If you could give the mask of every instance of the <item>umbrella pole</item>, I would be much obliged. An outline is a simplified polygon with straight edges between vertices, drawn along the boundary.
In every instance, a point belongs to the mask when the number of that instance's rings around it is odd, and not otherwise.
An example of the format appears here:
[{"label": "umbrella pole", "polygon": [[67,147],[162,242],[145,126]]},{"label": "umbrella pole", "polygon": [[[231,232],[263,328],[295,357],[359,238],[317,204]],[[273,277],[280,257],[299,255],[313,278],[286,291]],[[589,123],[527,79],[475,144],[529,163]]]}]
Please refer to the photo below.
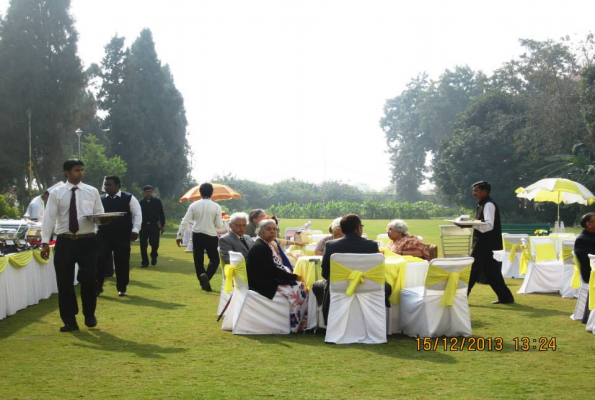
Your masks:
[{"label": "umbrella pole", "polygon": [[557,217],[558,227],[560,224],[560,192],[558,192],[558,204]]}]

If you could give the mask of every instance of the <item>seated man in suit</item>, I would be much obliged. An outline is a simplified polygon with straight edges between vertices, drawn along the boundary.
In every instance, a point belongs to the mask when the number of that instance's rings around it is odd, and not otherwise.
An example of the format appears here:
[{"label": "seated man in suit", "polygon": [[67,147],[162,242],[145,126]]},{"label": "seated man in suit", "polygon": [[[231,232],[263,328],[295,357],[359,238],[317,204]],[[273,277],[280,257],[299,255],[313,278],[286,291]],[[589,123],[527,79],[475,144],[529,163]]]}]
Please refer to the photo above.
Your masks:
[{"label": "seated man in suit", "polygon": [[[595,214],[593,211],[582,216],[580,225],[584,229],[577,237],[575,243],[574,251],[579,262],[582,281],[589,284],[591,271],[590,261],[588,255],[591,254],[595,254]],[[587,300],[583,319],[583,323],[586,323],[589,315],[588,300]]]},{"label": "seated man in suit", "polygon": [[[335,240],[331,240],[326,243],[321,266],[321,272],[326,281],[319,281],[314,284],[313,290],[318,299],[323,290],[323,314],[325,322],[327,324],[330,302],[330,296],[329,292],[330,288],[329,282],[330,274],[330,259],[332,254],[339,253],[347,253],[368,254],[379,253],[378,243],[362,238],[363,226],[358,215],[354,214],[348,214],[341,218],[340,225],[344,237]],[[386,283],[385,288],[386,303],[389,308],[390,306],[388,299],[392,291],[390,284]]]},{"label": "seated man in suit", "polygon": [[230,217],[230,231],[224,235],[219,239],[219,249],[221,257],[225,264],[229,264],[230,262],[229,251],[239,252],[246,258],[249,250],[252,246],[254,242],[252,238],[245,234],[248,221],[248,214],[241,212],[235,213]]}]

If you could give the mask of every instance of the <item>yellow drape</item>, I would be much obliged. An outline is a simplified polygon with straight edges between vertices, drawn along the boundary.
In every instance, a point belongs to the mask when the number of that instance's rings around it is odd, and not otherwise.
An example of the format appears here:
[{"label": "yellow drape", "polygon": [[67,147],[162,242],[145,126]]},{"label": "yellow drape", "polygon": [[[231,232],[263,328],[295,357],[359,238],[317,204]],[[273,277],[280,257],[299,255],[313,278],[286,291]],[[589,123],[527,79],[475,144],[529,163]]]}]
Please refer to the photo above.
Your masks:
[{"label": "yellow drape", "polygon": [[[48,260],[43,259],[41,256],[41,250],[37,249],[38,250],[33,250],[33,256],[38,263],[42,264],[46,264],[49,262],[49,258]],[[49,252],[53,252],[53,247],[51,247]]]},{"label": "yellow drape", "polygon": [[[503,248],[505,251],[509,251],[512,253],[514,253],[513,249],[514,249],[519,246],[503,238]],[[509,249],[511,250],[508,250]]]},{"label": "yellow drape", "polygon": [[574,271],[570,286],[571,288],[578,289],[581,287],[580,270],[580,264],[577,258],[573,256],[574,270]]},{"label": "yellow drape", "polygon": [[27,251],[19,253],[8,256],[8,260],[13,267],[16,268],[22,268],[29,264],[31,260],[33,255],[33,251]]},{"label": "yellow drape", "polygon": [[224,293],[228,293],[233,290],[233,280],[234,276],[236,276],[247,284],[248,284],[248,280],[245,260],[242,261],[236,265],[229,264],[225,265],[224,269],[225,277],[225,282]]},{"label": "yellow drape", "polygon": [[437,267],[433,265],[430,265],[428,271],[425,284],[426,286],[431,286],[446,280],[447,282],[443,296],[440,304],[442,307],[453,306],[458,283],[459,279],[469,284],[471,270],[471,266],[466,267],[458,272],[450,272]]},{"label": "yellow drape", "polygon": [[566,246],[562,246],[561,262],[572,257],[573,248]]},{"label": "yellow drape", "polygon": [[520,260],[519,271],[519,275],[523,275],[527,274],[528,270],[528,263],[533,260],[532,259],[531,253],[529,248],[528,246],[520,245],[522,252]]},{"label": "yellow drape", "polygon": [[591,310],[595,309],[595,271],[592,270],[590,274],[589,287],[589,310]]},{"label": "yellow drape", "polygon": [[[514,261],[514,259],[516,255],[517,250],[523,250],[523,245],[521,244],[511,244],[510,250],[509,259],[510,262]],[[506,242],[509,243],[511,242]]]},{"label": "yellow drape", "polygon": [[536,262],[545,261],[557,260],[558,258],[553,243],[547,243],[543,244],[535,244],[536,258]]},{"label": "yellow drape", "polygon": [[0,273],[2,273],[5,269],[8,264],[8,258],[6,257],[0,257]]},{"label": "yellow drape", "polygon": [[372,280],[380,284],[384,284],[385,280],[385,267],[384,262],[376,266],[365,272],[350,269],[339,263],[331,259],[330,266],[331,275],[330,278],[330,282],[334,283],[345,280],[349,280],[349,285],[345,293],[350,296],[354,294],[357,285],[364,282],[364,278]]},{"label": "yellow drape", "polygon": [[319,273],[318,274],[319,278],[321,276],[320,267],[320,262],[316,263],[313,261],[304,261],[302,258],[296,265],[294,271],[295,274],[301,276],[308,290],[310,290],[316,281],[316,273],[315,268],[317,268]]},{"label": "yellow drape", "polygon": [[390,284],[392,288],[392,292],[389,298],[390,303],[397,305],[400,303],[400,294],[404,287],[405,282],[407,261],[403,258],[402,262],[396,263],[392,263],[389,265],[385,265],[385,275],[386,281]]}]

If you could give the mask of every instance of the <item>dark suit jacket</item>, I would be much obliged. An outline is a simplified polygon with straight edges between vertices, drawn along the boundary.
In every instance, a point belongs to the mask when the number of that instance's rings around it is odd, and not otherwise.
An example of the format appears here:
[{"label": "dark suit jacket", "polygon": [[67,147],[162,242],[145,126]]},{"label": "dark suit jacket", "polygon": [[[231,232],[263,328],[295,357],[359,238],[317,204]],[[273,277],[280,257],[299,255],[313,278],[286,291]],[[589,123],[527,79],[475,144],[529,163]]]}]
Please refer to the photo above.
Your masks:
[{"label": "dark suit jacket", "polygon": [[246,259],[248,254],[249,248],[254,244],[254,240],[247,235],[242,236],[248,246],[247,248],[234,233],[230,231],[224,235],[219,239],[219,247],[221,256],[223,260],[226,264],[230,263],[229,251],[240,252]]},{"label": "dark suit jacket", "polygon": [[328,281],[330,277],[330,258],[333,253],[346,253],[367,254],[378,253],[379,251],[378,244],[373,241],[365,239],[356,234],[347,234],[342,238],[329,241],[326,244],[321,266],[322,276]]},{"label": "dark suit jacket", "polygon": [[246,265],[248,277],[249,288],[270,299],[274,297],[279,284],[277,280],[292,281],[297,281],[297,275],[286,272],[278,268],[273,261],[273,254],[268,244],[261,240],[256,240],[254,244],[250,249],[246,261]]},{"label": "dark suit jacket", "polygon": [[576,256],[580,263],[581,275],[583,281],[588,283],[589,281],[591,271],[590,262],[588,255],[591,254],[595,254],[595,234],[589,232],[583,229],[583,232],[577,236],[575,243],[574,251]]}]

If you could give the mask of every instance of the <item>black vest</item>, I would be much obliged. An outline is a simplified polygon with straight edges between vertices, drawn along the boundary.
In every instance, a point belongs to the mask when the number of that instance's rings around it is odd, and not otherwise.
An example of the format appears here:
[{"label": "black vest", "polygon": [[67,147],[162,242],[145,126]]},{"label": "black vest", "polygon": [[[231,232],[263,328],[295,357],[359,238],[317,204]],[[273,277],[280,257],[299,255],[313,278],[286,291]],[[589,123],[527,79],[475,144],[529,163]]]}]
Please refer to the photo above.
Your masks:
[{"label": "black vest", "polygon": [[106,213],[113,212],[127,212],[125,216],[116,218],[108,225],[100,225],[98,229],[101,231],[119,233],[131,233],[132,229],[132,215],[130,211],[130,201],[133,196],[129,193],[121,191],[121,196],[112,198],[106,194],[101,196],[101,200]]},{"label": "black vest", "polygon": [[502,235],[499,208],[495,202],[489,197],[488,197],[480,201],[477,207],[476,219],[484,221],[484,208],[487,203],[492,203],[495,208],[495,213],[493,226],[493,230],[483,233],[475,229],[474,228],[473,245],[474,250],[482,248],[481,249],[489,251],[498,250],[502,250]]}]

